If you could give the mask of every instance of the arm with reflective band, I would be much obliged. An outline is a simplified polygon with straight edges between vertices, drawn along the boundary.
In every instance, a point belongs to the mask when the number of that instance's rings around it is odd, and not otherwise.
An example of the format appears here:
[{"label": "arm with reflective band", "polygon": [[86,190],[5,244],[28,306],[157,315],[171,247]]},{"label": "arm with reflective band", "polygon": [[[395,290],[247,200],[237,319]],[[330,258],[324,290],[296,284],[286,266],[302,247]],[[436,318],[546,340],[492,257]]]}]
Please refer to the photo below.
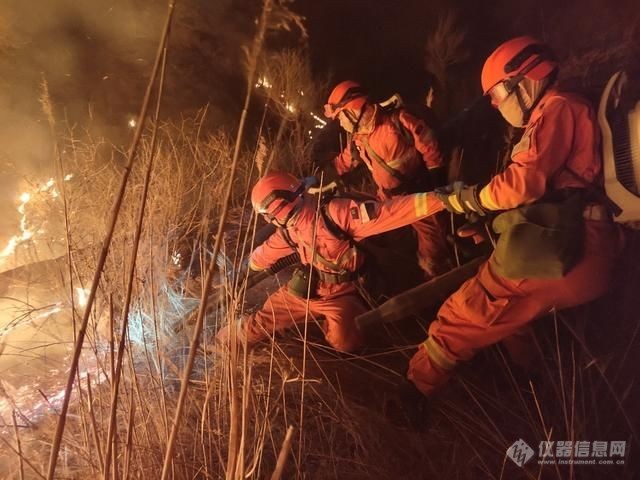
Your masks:
[{"label": "arm with reflective band", "polygon": [[396,197],[385,201],[372,202],[372,213],[364,219],[360,212],[360,205],[363,203],[350,200],[346,203],[338,204],[331,210],[331,214],[338,224],[357,241],[368,237],[409,225],[424,218],[435,214],[445,209],[443,203],[431,192]]},{"label": "arm with reflective band", "polygon": [[446,354],[440,346],[432,337],[428,337],[422,344],[422,345],[430,359],[435,365],[443,370],[447,371],[451,371],[457,366],[457,362],[448,358]]},{"label": "arm with reflective band", "polygon": [[414,138],[414,147],[420,153],[427,168],[430,169],[441,167],[443,164],[443,158],[441,153],[433,130],[422,120],[412,115],[405,111],[400,112],[399,120]]},{"label": "arm with reflective band", "polygon": [[515,146],[512,155],[513,162],[501,173],[497,175],[481,190],[479,197],[483,207],[490,210],[505,210],[534,202],[544,195],[549,181],[567,161],[573,152],[573,144],[576,133],[576,123],[573,109],[563,97],[555,97],[544,106],[543,113],[527,128],[520,143]]},{"label": "arm with reflective band", "polygon": [[355,160],[351,154],[351,144],[349,141],[343,151],[334,158],[333,163],[338,175],[343,175],[351,171],[358,166],[359,162]]},{"label": "arm with reflective band", "polygon": [[281,229],[279,229],[273,234],[262,244],[253,251],[250,257],[249,264],[249,268],[254,271],[259,271],[267,269],[280,259],[295,252],[295,249],[287,242]]}]

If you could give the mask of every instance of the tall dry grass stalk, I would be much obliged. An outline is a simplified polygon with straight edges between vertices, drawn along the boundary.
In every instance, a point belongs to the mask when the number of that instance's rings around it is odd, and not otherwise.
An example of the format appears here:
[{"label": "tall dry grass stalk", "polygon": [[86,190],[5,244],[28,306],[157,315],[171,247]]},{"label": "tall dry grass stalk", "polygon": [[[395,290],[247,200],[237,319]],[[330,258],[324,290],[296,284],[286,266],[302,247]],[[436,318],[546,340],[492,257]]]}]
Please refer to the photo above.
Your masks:
[{"label": "tall dry grass stalk", "polygon": [[160,64],[163,51],[167,41],[174,5],[174,0],[170,0],[167,16],[149,83],[138,119],[138,125],[129,151],[127,164],[120,185],[119,192],[114,202],[110,224],[107,234],[104,239],[101,254],[98,261],[87,301],[86,310],[78,333],[71,366],[57,428],[53,439],[48,469],[47,478],[53,480],[55,473],[59,450],[65,428],[66,416],[83,346],[91,310],[96,294],[103,268],[106,262],[116,222],[118,218],[129,176],[136,157],[138,144],[141,138],[147,110],[152,90]]}]

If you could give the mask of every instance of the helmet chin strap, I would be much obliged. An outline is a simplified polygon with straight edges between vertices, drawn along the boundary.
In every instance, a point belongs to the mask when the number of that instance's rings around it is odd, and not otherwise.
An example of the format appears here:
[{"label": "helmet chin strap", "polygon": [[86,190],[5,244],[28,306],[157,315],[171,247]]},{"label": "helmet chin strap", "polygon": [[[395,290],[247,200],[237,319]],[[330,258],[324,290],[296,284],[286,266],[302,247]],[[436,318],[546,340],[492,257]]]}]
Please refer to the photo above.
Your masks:
[{"label": "helmet chin strap", "polygon": [[283,220],[282,222],[281,222],[276,219],[274,219],[275,223],[279,226],[283,228],[287,227],[289,223],[294,217],[301,209],[303,205],[298,205],[291,210]]},{"label": "helmet chin strap", "polygon": [[368,104],[366,103],[365,103],[360,110],[358,117],[354,120],[354,116],[350,110],[344,110],[344,112],[347,117],[352,124],[353,126],[353,133],[357,133],[358,129],[359,129],[360,123],[365,111]]},{"label": "helmet chin strap", "polygon": [[533,103],[531,108],[527,108],[525,100],[521,92],[520,85],[519,83],[516,87],[515,92],[519,107],[522,112],[523,126],[527,124],[530,118],[533,108]]},{"label": "helmet chin strap", "polygon": [[544,85],[537,95],[535,99],[533,99],[531,106],[527,108],[525,100],[523,96],[520,88],[522,85],[521,80],[516,84],[515,89],[516,98],[517,98],[519,106],[523,114],[523,125],[527,125],[530,119],[531,115],[533,111],[537,106],[544,95],[550,86],[555,82],[556,72],[552,72],[546,79],[546,81]]}]

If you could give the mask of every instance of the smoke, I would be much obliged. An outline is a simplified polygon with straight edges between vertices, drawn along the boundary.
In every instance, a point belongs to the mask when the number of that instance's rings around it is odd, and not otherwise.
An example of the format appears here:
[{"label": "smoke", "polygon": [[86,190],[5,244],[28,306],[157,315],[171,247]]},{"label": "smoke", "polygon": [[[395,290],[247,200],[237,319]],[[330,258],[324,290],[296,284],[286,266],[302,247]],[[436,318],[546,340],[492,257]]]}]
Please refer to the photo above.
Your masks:
[{"label": "smoke", "polygon": [[[56,124],[55,134],[58,139],[68,135],[71,129],[75,137],[90,133],[93,138],[104,138],[117,145],[128,144],[131,132],[128,122],[138,111],[151,68],[167,9],[167,0],[97,0],[93,1],[61,0],[5,0],[0,10],[0,203],[7,213],[0,222],[0,247],[15,231],[19,218],[8,205],[16,205],[20,180],[26,176],[36,181],[54,176],[53,142],[51,132],[39,101],[42,81],[47,81]],[[216,125],[231,126],[237,117],[240,82],[234,81],[242,72],[242,46],[252,32],[255,6],[250,2],[186,0],[178,3],[170,46],[163,118],[187,116],[209,103],[209,114]]]}]

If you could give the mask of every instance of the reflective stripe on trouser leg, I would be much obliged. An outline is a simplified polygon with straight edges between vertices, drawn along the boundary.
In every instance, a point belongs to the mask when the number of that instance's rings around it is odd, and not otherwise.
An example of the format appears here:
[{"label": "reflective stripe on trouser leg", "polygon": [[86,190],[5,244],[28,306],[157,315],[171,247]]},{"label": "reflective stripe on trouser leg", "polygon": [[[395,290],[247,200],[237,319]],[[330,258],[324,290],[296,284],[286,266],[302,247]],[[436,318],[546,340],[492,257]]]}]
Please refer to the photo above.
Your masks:
[{"label": "reflective stripe on trouser leg", "polygon": [[[620,246],[618,237],[612,227],[602,222],[586,222],[585,256],[566,276],[559,279],[517,280],[505,279],[493,272],[489,262],[481,266],[477,275],[466,282],[442,305],[435,320],[429,327],[429,338],[446,353],[446,359],[461,362],[470,360],[477,351],[496,343],[522,330],[530,322],[554,307],[561,308],[574,306],[593,300],[606,291],[610,281]],[[450,371],[443,370],[427,353],[426,347],[422,346],[411,360],[408,376],[424,394],[428,394],[444,383],[450,375]]]},{"label": "reflective stripe on trouser leg", "polygon": [[453,360],[449,359],[444,351],[437,343],[432,337],[428,337],[423,343],[422,345],[428,355],[433,363],[437,366],[443,370],[447,371],[452,370],[456,367],[457,363]]},{"label": "reflective stripe on trouser leg", "polygon": [[[444,369],[432,359],[429,354],[427,348],[435,343],[425,341],[420,346],[415,355],[411,358],[407,374],[407,378],[414,383],[417,389],[422,393],[427,396],[448,381],[453,371],[452,369]],[[449,365],[453,364],[452,361]]]}]

